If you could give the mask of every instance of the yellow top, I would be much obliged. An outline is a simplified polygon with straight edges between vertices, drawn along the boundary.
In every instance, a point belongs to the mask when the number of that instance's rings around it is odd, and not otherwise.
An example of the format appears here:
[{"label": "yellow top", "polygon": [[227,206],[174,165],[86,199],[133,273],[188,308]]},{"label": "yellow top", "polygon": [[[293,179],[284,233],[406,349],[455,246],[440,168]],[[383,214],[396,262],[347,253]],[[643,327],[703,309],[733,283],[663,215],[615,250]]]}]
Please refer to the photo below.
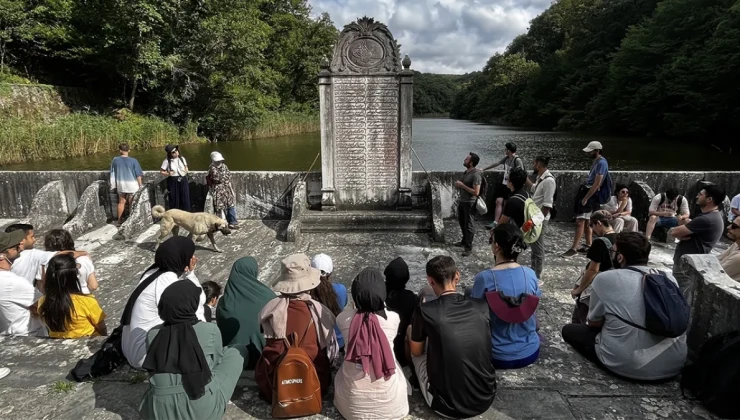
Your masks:
[{"label": "yellow top", "polygon": [[[71,294],[73,308],[72,319],[66,331],[61,332],[49,331],[49,336],[53,338],[59,338],[68,339],[99,335],[94,328],[107,317],[96,299],[91,295]],[[43,305],[46,297],[41,297],[39,301],[39,310]]]}]

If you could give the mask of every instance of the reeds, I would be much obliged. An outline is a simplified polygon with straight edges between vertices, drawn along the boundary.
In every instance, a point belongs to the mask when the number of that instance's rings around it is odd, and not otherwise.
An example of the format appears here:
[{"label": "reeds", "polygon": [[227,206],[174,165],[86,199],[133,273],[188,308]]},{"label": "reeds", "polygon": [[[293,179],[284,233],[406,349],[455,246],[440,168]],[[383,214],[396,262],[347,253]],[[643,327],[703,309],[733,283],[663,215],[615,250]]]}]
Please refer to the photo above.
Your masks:
[{"label": "reeds", "polygon": [[283,111],[281,112],[271,112],[264,114],[260,122],[256,128],[252,130],[243,130],[239,131],[232,136],[232,140],[245,140],[261,138],[277,137],[303,133],[316,132],[320,131],[320,121],[318,113],[290,111]]}]

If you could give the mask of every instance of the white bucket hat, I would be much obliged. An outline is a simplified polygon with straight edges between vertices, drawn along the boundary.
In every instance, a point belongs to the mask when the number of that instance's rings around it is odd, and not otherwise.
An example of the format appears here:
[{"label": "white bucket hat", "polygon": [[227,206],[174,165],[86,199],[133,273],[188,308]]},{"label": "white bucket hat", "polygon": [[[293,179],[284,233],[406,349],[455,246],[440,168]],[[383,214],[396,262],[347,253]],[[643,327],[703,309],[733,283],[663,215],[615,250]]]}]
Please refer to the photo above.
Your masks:
[{"label": "white bucket hat", "polygon": [[220,152],[214,151],[215,152],[211,152],[210,157],[213,163],[214,162],[218,162],[223,161],[225,160]]},{"label": "white bucket hat", "polygon": [[304,254],[294,254],[284,258],[281,262],[281,269],[280,276],[273,288],[277,292],[285,294],[296,294],[314,289],[320,284],[321,273],[319,269],[312,267],[309,258]]}]

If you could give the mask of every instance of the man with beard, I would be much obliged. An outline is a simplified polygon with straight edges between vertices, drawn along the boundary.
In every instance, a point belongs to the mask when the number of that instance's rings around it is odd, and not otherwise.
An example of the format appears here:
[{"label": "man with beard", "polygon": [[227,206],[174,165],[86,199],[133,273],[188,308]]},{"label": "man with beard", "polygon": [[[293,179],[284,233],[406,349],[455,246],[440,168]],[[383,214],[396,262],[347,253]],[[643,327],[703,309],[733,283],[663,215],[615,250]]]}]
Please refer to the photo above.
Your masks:
[{"label": "man with beard", "polygon": [[463,256],[468,256],[472,251],[472,246],[475,230],[474,226],[475,202],[480,193],[482,178],[481,172],[476,167],[480,160],[477,154],[470,152],[464,161],[464,166],[466,170],[461,180],[456,181],[455,187],[461,190],[457,210],[458,218],[462,233],[462,241],[455,244],[455,246],[464,247]]},{"label": "man with beard", "polygon": [[43,325],[37,317],[37,302],[42,295],[29,281],[11,271],[13,263],[19,256],[24,247],[23,242],[26,235],[22,229],[7,233],[0,233],[0,335],[16,335],[21,336],[36,335],[43,330]]},{"label": "man with beard", "polygon": [[[612,262],[614,269],[598,274],[593,281],[588,316],[588,324],[568,324],[562,328],[562,338],[586,358],[620,376],[641,381],[656,381],[674,377],[682,371],[687,355],[686,333],[674,338],[658,336],[633,325],[645,325],[646,313],[643,291],[643,274],[652,270],[648,265],[651,244],[647,238],[638,232],[622,232],[616,236],[616,242],[612,248]],[[674,276],[665,274],[669,280],[676,283]]]},{"label": "man with beard", "polygon": [[[592,232],[588,222],[592,212],[598,210],[600,206],[598,195],[599,190],[608,177],[608,164],[606,159],[602,155],[602,146],[600,142],[596,141],[591,141],[583,151],[587,153],[592,160],[593,164],[586,181],[581,187],[576,197],[576,202],[574,207],[577,226],[572,247],[561,255],[565,257],[575,256],[578,252],[587,253],[592,241]],[[586,244],[579,247],[584,231],[586,238]]]}]

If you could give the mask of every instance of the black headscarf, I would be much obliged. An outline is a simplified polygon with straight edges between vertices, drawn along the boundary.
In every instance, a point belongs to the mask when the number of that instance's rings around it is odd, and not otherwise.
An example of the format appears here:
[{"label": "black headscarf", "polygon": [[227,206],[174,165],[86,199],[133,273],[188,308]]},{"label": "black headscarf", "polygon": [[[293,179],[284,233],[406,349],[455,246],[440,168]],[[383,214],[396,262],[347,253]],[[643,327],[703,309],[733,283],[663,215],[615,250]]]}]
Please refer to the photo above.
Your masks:
[{"label": "black headscarf", "polygon": [[132,295],[133,299],[129,298],[121,318],[121,325],[129,325],[134,304],[141,293],[151,282],[146,281],[150,279],[154,280],[162,274],[169,272],[175,273],[178,277],[183,274],[184,270],[190,263],[195,251],[195,245],[192,240],[181,236],[173,236],[162,243],[156,251],[154,264],[145,270],[144,274],[156,268],[156,271],[145,280],[139,284]]},{"label": "black headscarf", "polygon": [[404,289],[407,282],[409,281],[410,277],[408,266],[404,260],[400,256],[389,263],[384,272],[386,285],[388,291],[393,290],[399,290]]},{"label": "black headscarf", "polygon": [[351,287],[351,293],[358,313],[373,313],[386,319],[387,317],[385,310],[386,291],[382,273],[378,270],[374,268],[364,268],[355,278]]},{"label": "black headscarf", "polygon": [[158,306],[159,317],[165,322],[147,350],[147,355],[142,367],[154,373],[181,374],[183,387],[190,400],[197,400],[205,394],[205,386],[211,381],[211,372],[193,326],[199,321],[196,316],[202,290],[188,280],[179,280],[165,289],[161,296]]}]

